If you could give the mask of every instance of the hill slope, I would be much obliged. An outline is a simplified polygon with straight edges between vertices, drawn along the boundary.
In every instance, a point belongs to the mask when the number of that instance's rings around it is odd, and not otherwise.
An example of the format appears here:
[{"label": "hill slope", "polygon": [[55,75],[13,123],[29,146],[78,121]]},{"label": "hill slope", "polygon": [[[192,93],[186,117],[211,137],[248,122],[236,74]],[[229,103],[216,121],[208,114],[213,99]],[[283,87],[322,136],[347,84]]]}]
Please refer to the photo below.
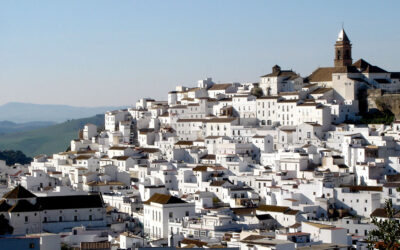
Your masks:
[{"label": "hill slope", "polygon": [[13,133],[27,131],[44,127],[45,127],[56,124],[53,122],[47,122],[41,121],[37,122],[17,123],[16,123],[9,121],[0,121],[0,135],[3,134]]},{"label": "hill slope", "polygon": [[82,129],[85,124],[90,123],[100,126],[104,126],[104,115],[97,115],[92,117],[73,120],[43,128],[23,132],[1,135],[0,136],[0,150],[20,150],[28,156],[35,156],[39,154],[50,154],[65,151],[70,144],[70,140],[78,138],[78,133],[79,129]]},{"label": "hill slope", "polygon": [[40,121],[63,122],[70,119],[77,119],[89,117],[93,116],[97,114],[102,114],[107,111],[119,109],[121,107],[78,107],[63,105],[32,104],[28,103],[11,102],[0,106],[0,121],[5,120],[20,123],[36,121]]}]

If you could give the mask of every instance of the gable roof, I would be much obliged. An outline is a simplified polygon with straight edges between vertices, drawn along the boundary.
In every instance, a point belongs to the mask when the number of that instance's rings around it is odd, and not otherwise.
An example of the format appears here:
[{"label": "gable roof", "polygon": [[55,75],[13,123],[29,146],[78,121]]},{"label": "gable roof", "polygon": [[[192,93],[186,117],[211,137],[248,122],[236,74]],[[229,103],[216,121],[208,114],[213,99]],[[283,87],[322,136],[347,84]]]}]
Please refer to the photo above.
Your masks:
[{"label": "gable roof", "polygon": [[97,195],[80,195],[60,196],[56,196],[38,197],[36,205],[42,210],[49,210],[68,209],[91,208],[100,208],[104,207],[103,201],[100,195],[96,194]]},{"label": "gable roof", "polygon": [[332,74],[335,73],[360,73],[360,71],[354,66],[341,66],[339,67],[321,67],[317,69],[308,77],[308,81],[311,82],[323,82],[332,81]]},{"label": "gable roof", "polygon": [[233,85],[229,83],[226,84],[215,84],[210,88],[207,90],[225,90],[231,86]]},{"label": "gable roof", "polygon": [[388,73],[388,72],[377,66],[372,65],[368,63],[368,62],[363,59],[360,59],[351,65],[355,66],[358,70],[359,70],[364,73]]},{"label": "gable roof", "polygon": [[280,70],[280,69],[271,73],[261,76],[262,77],[282,77],[295,78],[300,76],[291,70]]},{"label": "gable roof", "polygon": [[[372,212],[370,216],[373,217],[374,217],[388,218],[388,215],[385,209],[383,208],[378,208],[376,209]],[[400,218],[400,211],[398,211],[393,215],[394,217],[395,218]]]},{"label": "gable roof", "polygon": [[188,203],[181,199],[171,195],[162,194],[158,193],[154,193],[150,198],[150,199],[142,203],[148,205],[150,205],[153,201],[153,203],[164,204],[171,204]]},{"label": "gable roof", "polygon": [[332,74],[334,71],[334,67],[321,67],[317,69],[308,77],[309,82],[317,82],[332,81]]},{"label": "gable roof", "polygon": [[11,207],[11,208],[7,211],[12,213],[15,212],[25,212],[38,211],[38,210],[37,206],[33,205],[33,204],[26,200],[18,200],[16,204]]},{"label": "gable roof", "polygon": [[3,198],[10,199],[32,198],[36,197],[35,195],[23,187],[24,186],[19,185],[4,195],[3,194]]},{"label": "gable roof", "polygon": [[4,199],[0,201],[0,212],[4,212],[8,211],[11,207]]}]

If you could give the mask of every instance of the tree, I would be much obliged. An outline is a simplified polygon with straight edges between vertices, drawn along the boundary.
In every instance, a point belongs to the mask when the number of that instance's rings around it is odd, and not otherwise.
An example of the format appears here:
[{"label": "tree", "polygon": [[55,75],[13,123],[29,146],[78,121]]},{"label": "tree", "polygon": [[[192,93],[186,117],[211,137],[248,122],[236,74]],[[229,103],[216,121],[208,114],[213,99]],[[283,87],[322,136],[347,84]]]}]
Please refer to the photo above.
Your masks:
[{"label": "tree", "polygon": [[393,208],[391,200],[386,200],[385,205],[386,219],[377,219],[376,217],[372,217],[372,222],[378,229],[371,230],[368,235],[369,247],[371,250],[375,247],[382,249],[397,249],[400,243],[399,241],[400,237],[400,224],[399,220],[396,220],[395,215],[400,212]]},{"label": "tree", "polygon": [[9,221],[7,220],[3,214],[1,214],[0,217],[0,235],[11,234],[12,234],[14,230],[12,226],[9,225]]},{"label": "tree", "polygon": [[251,91],[251,94],[257,97],[258,98],[262,96],[263,94],[263,93],[262,89],[258,87],[254,87]]},{"label": "tree", "polygon": [[7,165],[11,166],[17,163],[22,164],[29,164],[32,160],[32,158],[28,157],[22,152],[18,150],[17,151],[11,150],[3,150],[5,151],[0,151],[0,160],[5,160]]}]

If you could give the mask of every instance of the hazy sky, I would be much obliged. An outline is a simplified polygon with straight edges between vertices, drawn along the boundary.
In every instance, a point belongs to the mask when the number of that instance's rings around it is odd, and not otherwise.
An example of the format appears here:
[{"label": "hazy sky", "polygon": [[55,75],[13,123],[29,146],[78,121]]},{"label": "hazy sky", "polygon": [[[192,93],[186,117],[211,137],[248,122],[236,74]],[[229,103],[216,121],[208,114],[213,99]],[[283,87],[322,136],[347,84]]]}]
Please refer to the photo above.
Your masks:
[{"label": "hazy sky", "polygon": [[89,0],[41,1],[37,0],[14,1],[0,0],[0,105],[11,101],[92,106],[109,105],[132,105],[138,98],[151,96],[166,101],[167,93],[177,85],[194,86],[199,79],[211,77],[217,82],[256,82],[262,74],[270,73],[272,65],[278,64],[284,69],[292,69],[306,76],[319,66],[331,66],[333,62],[333,46],[343,21],[347,33],[353,44],[353,60],[362,57],[371,63],[393,71],[400,71],[400,30],[400,1],[247,1],[219,0],[145,1]]}]

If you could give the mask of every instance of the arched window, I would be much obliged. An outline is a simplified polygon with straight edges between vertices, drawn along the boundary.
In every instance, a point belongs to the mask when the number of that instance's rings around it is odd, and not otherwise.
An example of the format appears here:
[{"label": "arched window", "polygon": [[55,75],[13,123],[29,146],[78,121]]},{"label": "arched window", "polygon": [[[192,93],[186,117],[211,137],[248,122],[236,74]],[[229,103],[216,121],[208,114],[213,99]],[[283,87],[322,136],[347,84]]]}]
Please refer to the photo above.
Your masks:
[{"label": "arched window", "polygon": [[62,216],[59,216],[59,222],[62,222],[63,220]]},{"label": "arched window", "polygon": [[341,58],[341,51],[339,50],[337,50],[337,59],[340,60]]}]

